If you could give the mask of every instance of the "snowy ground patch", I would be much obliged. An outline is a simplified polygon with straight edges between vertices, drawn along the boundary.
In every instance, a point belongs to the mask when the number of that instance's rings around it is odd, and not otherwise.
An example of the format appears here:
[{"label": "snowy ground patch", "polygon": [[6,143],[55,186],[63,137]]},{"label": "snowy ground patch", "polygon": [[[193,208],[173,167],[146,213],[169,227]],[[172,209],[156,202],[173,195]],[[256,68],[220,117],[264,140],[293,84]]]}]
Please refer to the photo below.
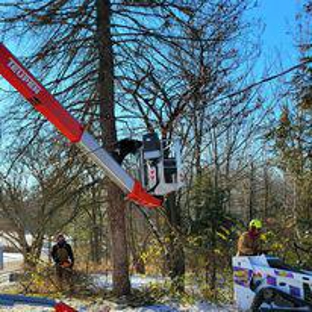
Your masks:
[{"label": "snowy ground patch", "polygon": [[[206,302],[198,302],[191,305],[185,304],[183,305],[179,302],[167,299],[164,304],[156,304],[138,307],[129,307],[126,302],[127,301],[118,303],[109,301],[102,299],[79,300],[74,298],[65,297],[60,299],[80,312],[111,312],[115,311],[120,312],[207,312],[232,312],[237,311],[234,307],[229,305],[225,306],[219,306]],[[147,288],[153,284],[161,285],[165,283],[167,279],[160,277],[151,277],[135,275],[131,277],[131,284],[133,289],[140,289]],[[0,304],[0,312],[8,311],[15,312],[47,312],[54,311],[54,308],[39,307],[23,305],[5,306]],[[110,274],[96,274],[94,279],[96,287],[108,289],[112,287],[112,279]]]},{"label": "snowy ground patch", "polygon": [[[161,285],[165,283],[165,282],[169,280],[165,278],[160,276],[150,276],[136,275],[132,275],[131,278],[131,287],[134,289],[139,289],[150,286],[152,284],[156,284]],[[110,274],[97,274],[95,275],[94,276],[94,283],[96,287],[106,289],[110,289],[112,286],[112,275]]]}]

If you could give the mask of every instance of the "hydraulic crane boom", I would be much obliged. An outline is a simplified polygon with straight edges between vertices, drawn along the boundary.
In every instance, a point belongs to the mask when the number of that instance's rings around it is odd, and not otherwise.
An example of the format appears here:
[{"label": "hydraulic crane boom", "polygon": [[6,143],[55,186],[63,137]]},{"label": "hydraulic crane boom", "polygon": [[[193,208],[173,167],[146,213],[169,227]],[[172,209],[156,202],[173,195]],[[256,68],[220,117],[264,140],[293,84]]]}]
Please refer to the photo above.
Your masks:
[{"label": "hydraulic crane boom", "polygon": [[127,194],[127,198],[140,205],[152,208],[161,206],[161,200],[151,195],[141,186],[140,182],[132,178],[115,160],[104,148],[100,147],[92,135],[88,133],[80,123],[57,101],[55,97],[48,92],[2,43],[0,43],[0,73],[25,99],[31,103],[34,108],[42,114],[66,137],[73,143],[75,143],[91,157],[96,164],[103,168],[106,173],[110,178],[114,182]]}]

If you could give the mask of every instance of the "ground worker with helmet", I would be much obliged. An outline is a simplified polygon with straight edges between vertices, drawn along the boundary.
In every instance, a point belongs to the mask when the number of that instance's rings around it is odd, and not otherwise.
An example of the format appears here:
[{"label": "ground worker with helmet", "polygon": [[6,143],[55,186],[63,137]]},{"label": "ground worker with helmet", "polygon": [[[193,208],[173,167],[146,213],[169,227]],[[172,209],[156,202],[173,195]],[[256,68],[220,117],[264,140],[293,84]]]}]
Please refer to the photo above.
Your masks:
[{"label": "ground worker with helmet", "polygon": [[265,252],[264,251],[262,247],[262,245],[261,238],[260,238],[262,227],[262,223],[259,219],[254,219],[250,221],[248,231],[243,233],[239,238],[237,247],[238,251],[237,252],[237,256],[255,256]]}]

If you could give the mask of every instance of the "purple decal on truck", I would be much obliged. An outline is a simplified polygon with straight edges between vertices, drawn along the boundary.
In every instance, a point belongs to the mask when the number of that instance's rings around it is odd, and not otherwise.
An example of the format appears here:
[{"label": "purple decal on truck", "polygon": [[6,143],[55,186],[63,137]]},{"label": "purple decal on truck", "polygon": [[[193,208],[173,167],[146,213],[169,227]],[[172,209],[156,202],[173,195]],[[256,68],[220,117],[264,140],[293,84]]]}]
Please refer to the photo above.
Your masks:
[{"label": "purple decal on truck", "polygon": [[277,281],[276,277],[275,277],[268,275],[267,278],[267,284],[273,286],[277,286]]},{"label": "purple decal on truck", "polygon": [[250,282],[252,275],[252,271],[248,269],[237,267],[235,267],[233,268],[234,272],[233,276],[234,278],[234,283],[244,287],[249,287]]},{"label": "purple decal on truck", "polygon": [[301,291],[300,288],[293,286],[289,285],[290,292],[290,296],[291,295],[295,297],[299,297],[300,299],[301,295]]}]

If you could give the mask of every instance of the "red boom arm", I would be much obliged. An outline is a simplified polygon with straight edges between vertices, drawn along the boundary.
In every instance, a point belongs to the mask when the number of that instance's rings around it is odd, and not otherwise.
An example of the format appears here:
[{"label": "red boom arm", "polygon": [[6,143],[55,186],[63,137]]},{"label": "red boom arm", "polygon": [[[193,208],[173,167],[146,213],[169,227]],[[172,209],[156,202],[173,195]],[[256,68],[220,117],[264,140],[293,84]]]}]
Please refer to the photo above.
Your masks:
[{"label": "red boom arm", "polygon": [[85,150],[88,154],[98,165],[102,167],[114,182],[127,193],[127,198],[140,205],[152,208],[161,206],[162,201],[154,197],[146,192],[139,182],[135,180],[113,159],[109,153],[100,147],[91,135],[84,130],[83,126],[66,111],[62,106],[34,77],[1,42],[0,44],[0,74],[22,95],[32,104],[35,109],[41,113],[66,137],[72,142],[77,144],[81,149]]},{"label": "red boom arm", "polygon": [[30,72],[26,71],[19,61],[14,57],[8,49],[1,43],[0,46],[0,72],[3,77],[22,95],[40,112],[53,124],[57,127],[58,130],[72,142],[79,142],[83,133],[83,128],[61,105],[32,75]]}]

